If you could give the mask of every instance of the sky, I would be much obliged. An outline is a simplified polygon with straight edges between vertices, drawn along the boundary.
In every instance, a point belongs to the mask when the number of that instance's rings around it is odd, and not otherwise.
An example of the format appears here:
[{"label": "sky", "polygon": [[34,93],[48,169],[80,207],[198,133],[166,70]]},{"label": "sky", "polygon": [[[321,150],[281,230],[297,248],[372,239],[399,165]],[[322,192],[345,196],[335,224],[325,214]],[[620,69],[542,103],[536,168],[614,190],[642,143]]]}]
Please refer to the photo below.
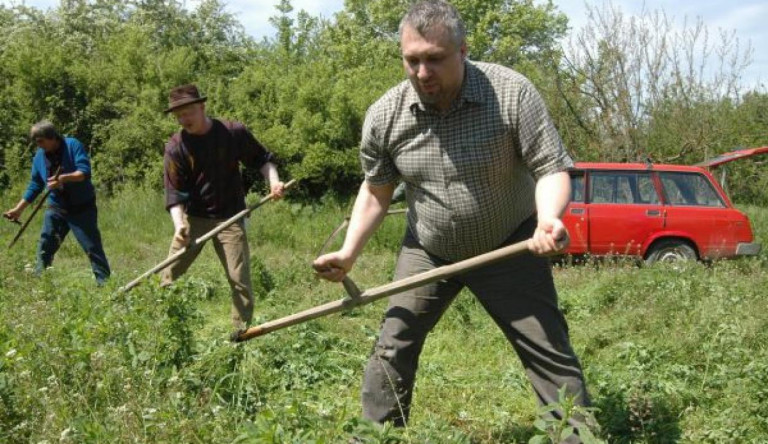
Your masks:
[{"label": "sky", "polygon": [[[743,48],[749,43],[753,49],[752,62],[744,74],[745,85],[768,87],[768,53],[765,49],[768,45],[768,26],[764,26],[768,19],[768,1],[762,0],[625,0],[612,0],[612,4],[620,9],[627,16],[641,13],[643,7],[650,11],[661,9],[680,26],[686,17],[689,23],[700,17],[705,25],[713,35],[719,30],[734,31]],[[277,13],[273,6],[280,0],[224,0],[227,11],[233,14],[243,25],[248,33],[260,40],[263,36],[273,36],[274,30],[267,19]],[[343,9],[343,0],[291,0],[295,11],[304,10],[314,16],[332,17],[334,13]],[[586,24],[586,9],[584,0],[554,0],[553,3],[568,16],[572,32],[577,31]],[[0,0],[0,4],[7,5],[22,3],[42,9],[58,6],[59,0]],[[200,0],[182,0],[188,7],[194,8]],[[590,0],[589,4],[600,6],[604,0]]]}]

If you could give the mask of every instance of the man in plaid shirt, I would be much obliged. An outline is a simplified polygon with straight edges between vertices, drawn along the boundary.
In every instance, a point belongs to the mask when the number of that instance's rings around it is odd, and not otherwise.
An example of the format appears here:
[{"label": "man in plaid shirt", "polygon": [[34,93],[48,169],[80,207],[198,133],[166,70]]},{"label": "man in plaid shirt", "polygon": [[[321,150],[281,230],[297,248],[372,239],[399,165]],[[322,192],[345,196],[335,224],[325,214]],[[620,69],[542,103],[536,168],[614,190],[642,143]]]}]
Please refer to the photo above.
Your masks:
[{"label": "man in plaid shirt", "polygon": [[321,278],[341,282],[388,210],[394,188],[401,179],[406,185],[408,224],[396,268],[395,281],[526,239],[533,253],[390,297],[379,336],[366,369],[362,391],[363,415],[370,420],[406,425],[418,361],[426,336],[461,289],[466,286],[472,291],[504,333],[520,357],[541,405],[558,401],[557,390],[566,384],[568,393],[585,406],[589,402],[579,361],[570,345],[566,321],[559,309],[549,261],[545,256],[561,251],[565,246],[557,242],[567,234],[560,217],[570,198],[570,180],[566,169],[572,165],[539,94],[525,77],[503,66],[468,61],[464,26],[455,8],[441,0],[415,4],[400,23],[402,60],[408,79],[390,90],[367,111],[361,146],[361,160],[365,176],[354,207],[345,242],[339,251],[321,256],[313,264]]}]

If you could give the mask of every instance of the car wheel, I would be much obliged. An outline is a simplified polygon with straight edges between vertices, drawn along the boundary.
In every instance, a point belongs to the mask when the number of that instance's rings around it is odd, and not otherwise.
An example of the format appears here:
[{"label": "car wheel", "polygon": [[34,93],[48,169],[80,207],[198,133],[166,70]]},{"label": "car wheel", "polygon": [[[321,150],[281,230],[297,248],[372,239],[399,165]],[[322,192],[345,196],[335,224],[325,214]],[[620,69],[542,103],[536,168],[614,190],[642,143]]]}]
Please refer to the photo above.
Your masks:
[{"label": "car wheel", "polygon": [[667,239],[669,240],[662,240],[653,245],[645,261],[649,264],[656,262],[671,262],[693,260],[697,260],[697,254],[693,247],[688,242],[681,240]]}]

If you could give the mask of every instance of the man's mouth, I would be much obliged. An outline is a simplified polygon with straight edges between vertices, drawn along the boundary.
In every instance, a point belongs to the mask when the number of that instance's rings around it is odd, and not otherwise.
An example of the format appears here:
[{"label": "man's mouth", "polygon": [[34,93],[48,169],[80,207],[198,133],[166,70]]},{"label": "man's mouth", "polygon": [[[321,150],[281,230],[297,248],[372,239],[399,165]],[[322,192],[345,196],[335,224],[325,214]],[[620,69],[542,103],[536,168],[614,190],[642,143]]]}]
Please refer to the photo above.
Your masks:
[{"label": "man's mouth", "polygon": [[423,83],[420,85],[423,92],[426,93],[432,93],[436,92],[438,88],[436,83],[431,83],[423,84]]}]

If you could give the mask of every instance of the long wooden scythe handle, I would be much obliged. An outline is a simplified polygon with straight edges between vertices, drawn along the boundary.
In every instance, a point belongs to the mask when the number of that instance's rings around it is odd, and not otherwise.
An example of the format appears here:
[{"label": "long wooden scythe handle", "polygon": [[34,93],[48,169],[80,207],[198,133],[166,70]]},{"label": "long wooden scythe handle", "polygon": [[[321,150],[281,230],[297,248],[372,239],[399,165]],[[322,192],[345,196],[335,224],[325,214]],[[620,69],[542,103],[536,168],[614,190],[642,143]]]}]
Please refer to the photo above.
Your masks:
[{"label": "long wooden scythe handle", "polygon": [[528,245],[528,239],[520,242],[471,258],[453,264],[447,265],[397,281],[381,286],[365,290],[356,297],[351,295],[343,299],[331,302],[291,315],[259,325],[233,335],[231,339],[235,342],[241,342],[284,328],[324,316],[367,304],[379,299],[425,285],[429,283],[444,279],[513,257],[529,252]]},{"label": "long wooden scythe handle", "polygon": [[[9,244],[8,249],[12,248],[17,241],[20,237],[36,214],[45,202],[51,192],[51,189],[46,189],[46,190],[35,207],[32,212],[24,223],[22,224],[17,233]],[[56,171],[54,175],[54,179],[58,179],[61,171],[61,167],[59,166]]]},{"label": "long wooden scythe handle", "polygon": [[[184,255],[190,251],[195,247],[201,245],[225,229],[238,221],[260,206],[274,198],[274,194],[269,194],[256,203],[249,206],[220,224],[215,228],[202,236],[190,242],[190,244],[169,256],[164,260],[118,290],[120,292],[126,292],[138,285],[143,279],[161,270],[178,261]],[[284,185],[284,189],[287,190],[295,184],[297,180],[292,180]]]}]

